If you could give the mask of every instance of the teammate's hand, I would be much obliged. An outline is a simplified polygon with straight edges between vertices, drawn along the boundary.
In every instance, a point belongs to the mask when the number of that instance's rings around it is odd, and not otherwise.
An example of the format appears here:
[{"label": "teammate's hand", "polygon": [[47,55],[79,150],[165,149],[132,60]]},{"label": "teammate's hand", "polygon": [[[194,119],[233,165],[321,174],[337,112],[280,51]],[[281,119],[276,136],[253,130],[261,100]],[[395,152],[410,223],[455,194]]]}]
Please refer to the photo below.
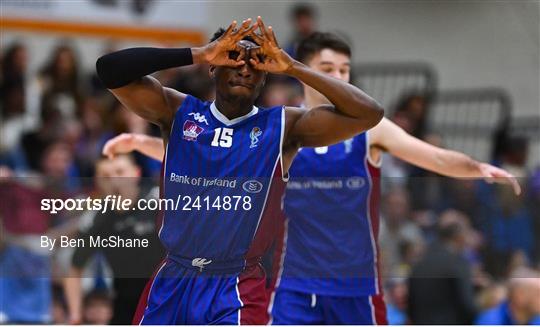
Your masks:
[{"label": "teammate's hand", "polygon": [[114,159],[115,155],[129,153],[135,150],[136,140],[135,141],[136,135],[128,133],[123,133],[107,141],[104,146],[102,152],[106,156],[110,159]]},{"label": "teammate's hand", "polygon": [[491,183],[495,182],[496,183],[507,184],[512,185],[515,194],[518,195],[521,193],[521,188],[515,176],[504,170],[486,163],[481,163],[479,168],[486,182]]},{"label": "teammate's hand", "polygon": [[252,66],[256,69],[266,71],[272,73],[286,73],[291,68],[295,61],[283,50],[279,46],[271,25],[267,29],[260,16],[258,16],[256,24],[253,26],[258,26],[261,34],[253,33],[251,35],[255,41],[259,44],[260,47],[250,52],[250,56],[249,60]]},{"label": "teammate's hand", "polygon": [[245,49],[238,44],[243,38],[253,32],[257,27],[256,23],[251,27],[251,17],[250,19],[244,20],[239,28],[236,28],[237,22],[233,21],[224,34],[214,41],[208,44],[201,49],[203,58],[206,63],[217,66],[221,66],[238,67],[244,65]]}]

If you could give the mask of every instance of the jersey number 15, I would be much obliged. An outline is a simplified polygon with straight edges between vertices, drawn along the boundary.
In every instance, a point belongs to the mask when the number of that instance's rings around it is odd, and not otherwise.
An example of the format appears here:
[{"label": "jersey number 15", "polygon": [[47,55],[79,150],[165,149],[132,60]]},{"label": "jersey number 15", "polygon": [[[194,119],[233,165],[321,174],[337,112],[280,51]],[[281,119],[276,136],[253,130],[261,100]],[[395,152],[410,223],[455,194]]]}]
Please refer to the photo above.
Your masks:
[{"label": "jersey number 15", "polygon": [[230,148],[232,145],[232,141],[233,129],[227,128],[216,128],[215,131],[214,137],[211,144],[212,146]]}]

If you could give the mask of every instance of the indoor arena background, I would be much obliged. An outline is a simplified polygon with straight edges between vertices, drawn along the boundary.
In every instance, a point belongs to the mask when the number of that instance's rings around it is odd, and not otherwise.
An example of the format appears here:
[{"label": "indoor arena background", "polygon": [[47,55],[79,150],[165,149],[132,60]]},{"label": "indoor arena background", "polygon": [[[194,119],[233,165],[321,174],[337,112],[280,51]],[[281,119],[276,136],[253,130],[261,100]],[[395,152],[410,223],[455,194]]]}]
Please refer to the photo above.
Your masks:
[{"label": "indoor arena background", "polygon": [[[524,193],[516,198],[509,189],[480,181],[452,180],[412,167],[387,155],[383,157],[380,242],[383,279],[390,324],[416,323],[408,314],[412,305],[424,307],[425,315],[429,315],[429,304],[409,297],[413,267],[422,263],[423,254],[437,239],[435,225],[441,217],[467,222],[466,262],[473,276],[458,283],[473,285],[474,293],[455,300],[463,311],[480,313],[510,298],[511,276],[536,278],[540,268],[540,6],[539,1],[315,1],[298,3],[290,1],[242,1],[196,2],[169,0],[91,0],[59,1],[1,0],[0,145],[0,258],[15,250],[21,262],[0,268],[0,278],[41,279],[27,287],[25,294],[9,298],[0,287],[0,303],[14,302],[23,311],[28,298],[42,299],[51,314],[38,316],[30,309],[11,322],[0,305],[0,322],[69,323],[63,289],[73,255],[69,250],[50,253],[34,247],[36,235],[78,235],[90,219],[83,214],[49,214],[39,209],[39,199],[46,190],[32,184],[39,177],[57,180],[56,186],[72,195],[92,194],[95,163],[105,141],[116,135],[129,132],[159,135],[158,130],[122,107],[100,83],[95,72],[95,60],[104,53],[131,46],[181,47],[203,45],[217,28],[239,20],[260,15],[273,27],[282,48],[293,51],[296,42],[314,30],[337,32],[352,45],[353,82],[385,106],[385,115],[410,133],[429,142],[466,153],[474,158],[501,166],[519,177]],[[84,267],[84,323],[110,323],[114,294],[111,290],[112,270],[109,263],[97,252]],[[211,101],[214,88],[204,66],[193,66],[161,72],[155,75],[163,84]],[[258,101],[261,106],[300,105],[303,97],[298,82],[287,78],[271,77]],[[148,184],[157,185],[161,164],[137,154],[136,159]],[[540,293],[540,282],[537,278],[535,288]],[[421,294],[423,285],[413,284]]]}]

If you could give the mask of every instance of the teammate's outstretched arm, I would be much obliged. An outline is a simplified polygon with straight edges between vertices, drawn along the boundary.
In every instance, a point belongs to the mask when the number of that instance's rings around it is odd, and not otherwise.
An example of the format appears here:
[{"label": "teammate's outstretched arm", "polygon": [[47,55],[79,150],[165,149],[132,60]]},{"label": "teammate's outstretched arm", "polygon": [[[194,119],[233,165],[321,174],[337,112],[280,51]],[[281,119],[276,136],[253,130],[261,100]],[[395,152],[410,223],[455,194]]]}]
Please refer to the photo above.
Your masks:
[{"label": "teammate's outstretched arm", "polygon": [[120,154],[130,153],[134,151],[137,151],[156,160],[162,161],[165,153],[164,144],[162,139],[142,134],[128,133],[123,133],[107,141],[104,146],[102,152],[104,155],[111,159]]},{"label": "teammate's outstretched arm", "polygon": [[[178,91],[164,87],[154,78],[148,75],[166,69],[200,63],[207,63],[218,66],[227,66],[236,67],[245,64],[243,60],[243,50],[239,48],[237,42],[250,33],[256,26],[251,26],[251,19],[244,21],[240,27],[236,28],[236,20],[232,23],[220,38],[200,48],[172,48],[168,49],[150,48],[130,48],[102,56],[96,61],[96,68],[98,75],[106,87],[128,108],[143,118],[160,126],[167,136],[176,111],[185,99],[186,95]],[[229,52],[233,50],[238,51],[242,54],[234,60],[229,58]]]},{"label": "teammate's outstretched arm", "polygon": [[458,178],[483,178],[488,182],[495,182],[509,184],[513,186],[516,195],[521,194],[521,188],[515,177],[506,171],[486,163],[479,162],[462,153],[437,147],[423,141],[407,133],[397,125],[388,119],[383,119],[380,124],[369,131],[370,139],[370,145],[380,148],[401,159],[414,165],[446,176]]},{"label": "teammate's outstretched arm", "polygon": [[315,146],[330,145],[349,138],[378,124],[384,113],[380,105],[374,100],[358,88],[348,83],[317,72],[305,65],[293,59],[278,46],[274,33],[271,26],[267,28],[259,16],[257,22],[261,34],[252,33],[253,38],[261,46],[250,54],[250,62],[254,68],[272,73],[285,74],[294,77],[323,94],[333,105],[321,105],[310,110],[298,108],[288,108],[288,117],[294,122],[288,129],[287,135],[288,141],[298,143],[298,146]]}]

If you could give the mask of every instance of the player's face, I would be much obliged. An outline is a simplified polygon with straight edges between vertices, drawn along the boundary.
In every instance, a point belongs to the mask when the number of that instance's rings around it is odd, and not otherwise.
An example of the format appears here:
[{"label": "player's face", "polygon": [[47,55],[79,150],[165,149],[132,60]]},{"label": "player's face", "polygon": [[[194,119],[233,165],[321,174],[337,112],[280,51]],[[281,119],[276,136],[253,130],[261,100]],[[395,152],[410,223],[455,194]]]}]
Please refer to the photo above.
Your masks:
[{"label": "player's face", "polygon": [[[265,81],[266,73],[262,71],[254,69],[248,62],[248,58],[245,58],[246,64],[240,67],[233,68],[229,67],[212,67],[211,72],[216,82],[216,90],[217,94],[226,98],[237,97],[244,99],[250,99],[253,103],[259,95]],[[243,46],[249,44],[253,46],[257,45],[253,43],[242,39]]]},{"label": "player's face", "polygon": [[331,49],[323,49],[318,53],[314,55],[308,63],[308,66],[314,70],[333,77],[339,79],[348,83],[350,80],[350,57],[345,54],[337,52]]}]

